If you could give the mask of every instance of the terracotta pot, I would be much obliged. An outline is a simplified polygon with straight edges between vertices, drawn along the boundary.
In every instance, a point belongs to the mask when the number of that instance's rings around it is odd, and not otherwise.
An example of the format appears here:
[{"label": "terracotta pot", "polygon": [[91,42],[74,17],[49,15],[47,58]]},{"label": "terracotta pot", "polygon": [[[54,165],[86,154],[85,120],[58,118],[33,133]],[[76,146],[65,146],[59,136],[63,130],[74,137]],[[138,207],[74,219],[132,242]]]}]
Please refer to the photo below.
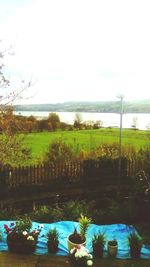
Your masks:
[{"label": "terracotta pot", "polygon": [[69,235],[67,239],[68,245],[68,249],[70,254],[70,250],[75,247],[78,247],[80,245],[85,246],[86,244],[86,239],[84,242],[80,243],[75,243],[71,242],[69,238],[70,238],[71,235]]}]

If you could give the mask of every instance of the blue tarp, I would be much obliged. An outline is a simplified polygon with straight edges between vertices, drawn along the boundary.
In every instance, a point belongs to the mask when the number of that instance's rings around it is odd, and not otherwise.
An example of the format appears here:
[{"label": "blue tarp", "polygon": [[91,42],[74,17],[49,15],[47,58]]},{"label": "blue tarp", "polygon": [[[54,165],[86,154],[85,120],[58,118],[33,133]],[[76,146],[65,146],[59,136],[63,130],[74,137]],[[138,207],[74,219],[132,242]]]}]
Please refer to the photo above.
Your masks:
[{"label": "blue tarp", "polygon": [[[88,230],[87,235],[86,247],[89,249],[90,253],[92,253],[92,238],[94,233],[102,232],[105,233],[106,239],[106,241],[110,240],[115,239],[118,241],[118,251],[117,258],[124,259],[130,258],[129,247],[127,238],[130,233],[136,232],[136,229],[132,226],[127,225],[123,224],[101,225],[91,224]],[[68,255],[68,251],[67,238],[69,234],[73,232],[75,227],[79,230],[79,224],[78,222],[66,221],[59,221],[61,222],[49,223],[51,224],[45,223],[44,222],[44,227],[38,240],[37,247],[35,253],[35,254],[39,255],[48,254],[47,245],[46,233],[47,233],[49,229],[56,227],[59,232],[59,249],[56,255],[60,255],[64,256]],[[9,227],[11,223],[15,221],[0,221],[0,230],[2,234],[2,239],[0,242],[0,251],[7,251],[8,249],[6,239],[6,234],[4,228],[4,224],[7,224]],[[141,254],[141,258],[150,259],[150,245],[143,245],[142,247]],[[38,227],[40,223],[34,222],[33,223],[32,227],[33,229],[38,228]],[[104,253],[104,257],[107,257],[107,241],[106,243]]]}]

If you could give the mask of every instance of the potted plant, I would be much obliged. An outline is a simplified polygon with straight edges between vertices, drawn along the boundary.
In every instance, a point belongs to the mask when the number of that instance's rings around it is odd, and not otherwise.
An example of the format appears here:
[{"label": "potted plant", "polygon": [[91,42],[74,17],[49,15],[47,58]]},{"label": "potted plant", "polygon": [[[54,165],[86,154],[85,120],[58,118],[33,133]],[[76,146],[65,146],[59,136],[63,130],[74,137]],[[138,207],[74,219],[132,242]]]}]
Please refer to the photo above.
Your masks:
[{"label": "potted plant", "polygon": [[49,229],[48,234],[47,232],[47,236],[48,242],[47,240],[48,251],[51,253],[57,253],[58,249],[59,241],[59,234],[56,228],[52,228],[54,229]]},{"label": "potted plant", "polygon": [[117,240],[113,239],[114,240],[109,240],[107,245],[108,251],[108,256],[111,257],[116,257],[118,248],[118,244]]},{"label": "potted plant", "polygon": [[7,224],[4,225],[5,231],[7,235],[7,240],[8,250],[12,252],[19,253],[33,253],[35,250],[38,239],[38,235],[40,234],[41,230],[43,227],[43,225],[39,225],[37,229],[31,230],[32,226],[32,223],[30,219],[31,218],[25,217],[21,219],[20,219],[15,223],[11,223],[10,226],[6,225]]},{"label": "potted plant", "polygon": [[85,246],[86,242],[86,236],[88,228],[91,222],[91,219],[86,216],[81,215],[81,217],[79,219],[79,230],[80,228],[79,233],[76,228],[74,229],[73,233],[71,233],[68,237],[68,245],[69,253],[71,249],[75,247],[79,247],[77,246],[80,245]]},{"label": "potted plant", "polygon": [[130,254],[132,258],[139,258],[140,256],[142,246],[143,242],[142,238],[137,234],[135,233],[131,233],[128,237],[128,241],[130,249]]},{"label": "potted plant", "polygon": [[94,234],[92,241],[93,253],[94,257],[99,257],[100,259],[103,255],[104,247],[106,241],[105,240],[105,235],[104,233],[100,233],[98,234]]}]

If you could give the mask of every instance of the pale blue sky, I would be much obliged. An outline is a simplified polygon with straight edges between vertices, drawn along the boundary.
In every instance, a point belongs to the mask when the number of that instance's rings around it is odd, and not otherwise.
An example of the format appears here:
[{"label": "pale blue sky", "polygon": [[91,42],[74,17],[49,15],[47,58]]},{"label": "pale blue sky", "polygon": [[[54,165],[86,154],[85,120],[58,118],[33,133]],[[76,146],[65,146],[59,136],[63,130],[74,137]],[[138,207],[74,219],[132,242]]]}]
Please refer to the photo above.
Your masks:
[{"label": "pale blue sky", "polygon": [[89,101],[116,100],[116,96],[122,92],[125,96],[125,100],[142,99],[150,99],[150,40],[149,36],[150,18],[150,0],[0,0],[0,34],[1,38],[6,45],[13,44],[15,55],[4,59],[13,84],[15,84],[17,79],[24,79],[28,80],[32,77],[34,84],[32,88],[32,98],[28,99],[27,103],[34,103],[74,101]]}]

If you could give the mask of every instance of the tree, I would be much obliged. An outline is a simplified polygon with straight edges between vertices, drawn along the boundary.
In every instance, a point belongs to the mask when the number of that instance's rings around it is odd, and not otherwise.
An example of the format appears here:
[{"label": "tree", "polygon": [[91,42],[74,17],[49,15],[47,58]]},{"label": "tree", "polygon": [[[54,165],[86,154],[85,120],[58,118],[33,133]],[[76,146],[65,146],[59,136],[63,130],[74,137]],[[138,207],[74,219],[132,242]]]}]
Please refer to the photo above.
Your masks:
[{"label": "tree", "polygon": [[[19,97],[21,97],[22,92],[27,88],[31,86],[31,85],[30,81],[27,86],[26,88],[26,86],[24,81],[21,81],[21,86],[19,90],[11,90],[10,85],[10,81],[6,78],[4,70],[4,56],[10,52],[6,50],[2,50],[0,46],[0,128],[1,132],[0,141],[0,166],[6,165],[15,166],[22,164],[24,164],[28,157],[29,159],[30,157],[30,150],[24,147],[24,137],[17,134],[18,130],[17,131],[18,125],[16,119],[17,118],[13,115],[13,111],[11,106],[10,105],[14,102],[13,101]],[[0,43],[1,45],[1,40]]]},{"label": "tree", "polygon": [[54,132],[56,129],[60,128],[60,119],[58,115],[59,114],[54,113],[50,113],[48,117],[48,123],[50,123],[51,127],[51,128]]},{"label": "tree", "polygon": [[16,166],[22,165],[26,165],[28,160],[31,158],[31,152],[24,144],[24,136],[22,135],[9,136],[9,135],[4,134],[0,136],[0,167],[5,166],[18,167]]},{"label": "tree", "polygon": [[98,129],[102,127],[103,123],[101,120],[97,120],[94,124],[93,127],[94,129]]},{"label": "tree", "polygon": [[77,129],[81,129],[82,127],[82,119],[81,114],[77,113],[75,114],[74,127]]},{"label": "tree", "polygon": [[138,118],[137,117],[133,117],[133,125],[132,123],[131,127],[136,130],[138,129]]},{"label": "tree", "polygon": [[1,103],[0,107],[4,112],[4,108],[8,105],[11,105],[14,101],[14,100],[22,98],[22,95],[24,91],[25,91],[32,86],[32,84],[31,80],[27,82],[25,80],[21,80],[19,83],[19,87],[18,88],[16,86],[14,90],[12,86],[11,88],[11,84],[9,80],[6,76],[5,68],[4,59],[6,56],[13,55],[12,47],[10,47],[6,49],[3,48],[2,42],[0,39],[0,105]]}]

